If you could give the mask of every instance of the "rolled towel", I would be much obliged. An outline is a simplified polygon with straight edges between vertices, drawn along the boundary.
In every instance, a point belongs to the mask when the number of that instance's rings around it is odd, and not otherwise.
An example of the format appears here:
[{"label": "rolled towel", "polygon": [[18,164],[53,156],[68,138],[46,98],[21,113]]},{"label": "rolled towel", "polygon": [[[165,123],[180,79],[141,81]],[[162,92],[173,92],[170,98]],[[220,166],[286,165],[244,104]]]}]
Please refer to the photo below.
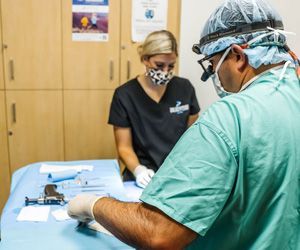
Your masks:
[{"label": "rolled towel", "polygon": [[77,177],[77,171],[73,169],[69,169],[71,170],[66,170],[58,172],[55,172],[49,173],[48,178],[50,181],[55,182],[61,181],[69,179],[73,179],[73,178]]}]

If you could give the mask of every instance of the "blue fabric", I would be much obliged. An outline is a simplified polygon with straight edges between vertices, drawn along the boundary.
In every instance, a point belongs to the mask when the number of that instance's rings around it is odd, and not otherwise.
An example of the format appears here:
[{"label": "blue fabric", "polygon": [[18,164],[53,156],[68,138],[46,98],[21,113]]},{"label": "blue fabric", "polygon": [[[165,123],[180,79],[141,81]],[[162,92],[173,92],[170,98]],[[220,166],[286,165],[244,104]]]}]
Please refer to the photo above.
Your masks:
[{"label": "blue fabric", "polygon": [[136,181],[125,181],[124,183],[123,181],[124,189],[125,187],[127,197],[131,200],[129,201],[137,202],[141,201],[139,199],[144,189],[139,187],[136,185]]},{"label": "blue fabric", "polygon": [[228,29],[240,25],[247,24],[255,22],[260,22],[273,19],[273,20],[282,21],[282,19],[278,13],[273,7],[269,5],[267,1],[263,0],[225,0],[210,16],[205,25],[202,32],[201,37],[205,36],[212,33],[224,29]]},{"label": "blue fabric", "polygon": [[293,68],[288,68],[279,85],[279,77],[283,67],[269,71],[258,78],[243,92],[225,97],[211,106],[187,131],[181,138],[142,194],[141,200],[156,207],[178,222],[198,233],[199,237],[191,243],[188,249],[214,250],[241,249],[266,250],[300,249],[300,170],[299,166],[300,158],[300,83]]},{"label": "blue fabric", "polygon": [[49,181],[53,182],[57,182],[69,179],[73,179],[77,177],[77,171],[73,169],[69,169],[71,170],[67,170],[58,172],[49,173],[48,176]]},{"label": "blue fabric", "polygon": [[[25,196],[32,198],[38,197],[43,190],[43,186],[49,182],[47,175],[39,173],[39,169],[42,163],[35,163],[22,168],[14,174],[12,180],[13,186],[8,200],[3,211],[1,219],[1,235],[0,250],[13,250],[17,249],[28,250],[37,250],[70,249],[74,250],[91,249],[132,249],[131,247],[123,243],[116,238],[102,233],[90,230],[86,228],[76,229],[77,220],[69,220],[58,223],[50,213],[47,223],[23,222],[17,222],[16,218],[24,204],[24,200]],[[111,196],[124,201],[128,200],[120,177],[119,166],[116,160],[95,160],[91,161],[50,162],[42,162],[46,164],[63,165],[94,165],[94,171],[84,171],[79,175],[86,180],[94,180],[99,177],[102,184],[102,193],[109,193]],[[75,196],[81,190],[64,189],[61,183],[57,183],[57,191],[64,194],[69,198]],[[58,205],[51,205],[51,211],[59,209],[64,207]],[[67,180],[64,182],[72,182],[72,180]]]}]

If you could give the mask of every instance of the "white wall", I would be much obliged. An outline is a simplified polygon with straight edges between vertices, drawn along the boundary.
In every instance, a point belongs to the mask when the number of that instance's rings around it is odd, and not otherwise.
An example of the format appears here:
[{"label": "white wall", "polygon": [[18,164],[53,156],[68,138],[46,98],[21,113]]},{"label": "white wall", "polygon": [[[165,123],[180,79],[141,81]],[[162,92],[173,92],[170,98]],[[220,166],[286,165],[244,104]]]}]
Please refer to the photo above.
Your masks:
[{"label": "white wall", "polygon": [[[211,81],[210,79],[205,83],[200,80],[202,70],[197,62],[200,57],[191,51],[191,48],[193,44],[199,41],[200,35],[202,28],[210,14],[223,0],[211,0],[207,1],[199,0],[182,0],[181,13],[180,43],[179,60],[179,75],[188,78],[192,82],[196,89],[197,97],[203,112],[209,105],[218,99]],[[288,36],[288,45],[295,51],[298,56],[300,56],[300,45],[299,41],[300,37],[300,17],[299,13],[300,5],[300,0],[288,0],[284,1],[280,0],[268,0],[273,5],[283,18],[283,22],[286,30],[295,32],[298,36]]]}]

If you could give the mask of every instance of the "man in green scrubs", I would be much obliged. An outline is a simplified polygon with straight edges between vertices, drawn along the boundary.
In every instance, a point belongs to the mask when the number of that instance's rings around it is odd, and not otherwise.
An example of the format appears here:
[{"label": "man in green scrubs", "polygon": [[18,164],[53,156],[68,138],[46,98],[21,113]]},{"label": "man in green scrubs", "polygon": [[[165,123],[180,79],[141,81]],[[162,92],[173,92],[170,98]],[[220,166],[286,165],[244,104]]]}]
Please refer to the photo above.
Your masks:
[{"label": "man in green scrubs", "polygon": [[277,12],[263,0],[228,0],[215,10],[208,20],[202,32],[200,42],[193,47],[194,52],[206,56],[199,61],[204,71],[202,81],[212,79],[217,92],[221,99],[212,105],[186,132],[178,142],[141,196],[141,203],[127,203],[104,197],[99,198],[92,195],[80,195],[70,202],[68,211],[71,216],[81,221],[87,221],[95,219],[120,239],[129,244],[140,249],[210,249],[214,250],[275,249],[300,249],[300,80],[299,60],[286,44],[286,38],[281,19]]}]

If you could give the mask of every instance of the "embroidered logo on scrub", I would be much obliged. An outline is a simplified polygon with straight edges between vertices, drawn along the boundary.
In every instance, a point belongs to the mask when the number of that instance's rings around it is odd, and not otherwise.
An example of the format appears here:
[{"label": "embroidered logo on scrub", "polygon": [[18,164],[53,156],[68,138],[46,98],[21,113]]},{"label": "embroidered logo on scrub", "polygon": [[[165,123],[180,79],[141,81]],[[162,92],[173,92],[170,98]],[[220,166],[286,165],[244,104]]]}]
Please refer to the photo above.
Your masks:
[{"label": "embroidered logo on scrub", "polygon": [[180,114],[184,112],[185,111],[189,110],[189,104],[181,105],[181,101],[176,101],[176,106],[174,107],[170,107],[170,113],[175,113]]}]

